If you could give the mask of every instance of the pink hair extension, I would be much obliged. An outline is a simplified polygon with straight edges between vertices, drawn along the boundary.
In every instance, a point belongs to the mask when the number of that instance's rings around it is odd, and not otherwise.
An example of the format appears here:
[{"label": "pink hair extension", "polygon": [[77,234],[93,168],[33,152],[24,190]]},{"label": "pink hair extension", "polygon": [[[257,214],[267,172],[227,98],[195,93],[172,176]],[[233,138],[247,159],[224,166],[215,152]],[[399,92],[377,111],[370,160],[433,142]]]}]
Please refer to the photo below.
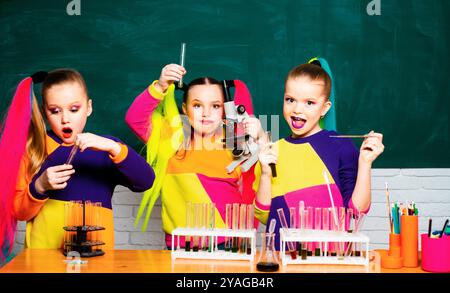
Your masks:
[{"label": "pink hair extension", "polygon": [[[235,89],[234,96],[234,101],[235,105],[244,105],[246,111],[249,115],[253,115],[254,112],[251,95],[245,83],[240,80],[234,80]],[[252,185],[255,178],[254,171],[254,165],[246,172],[242,173],[241,191],[243,196],[243,202],[247,204],[252,204],[254,200],[255,196]]]},{"label": "pink hair extension", "polygon": [[31,109],[32,87],[32,78],[28,77],[21,81],[17,88],[6,117],[4,123],[2,123],[3,128],[0,135],[0,157],[3,161],[0,165],[0,252],[0,261],[5,259],[12,251],[16,226],[16,220],[13,214],[13,204],[18,173],[21,161],[26,149],[26,145],[31,118],[32,113]]},{"label": "pink hair extension", "polygon": [[234,80],[235,88],[234,100],[236,105],[244,105],[247,113],[250,115],[254,115],[252,100],[250,93],[245,83],[239,80]]}]

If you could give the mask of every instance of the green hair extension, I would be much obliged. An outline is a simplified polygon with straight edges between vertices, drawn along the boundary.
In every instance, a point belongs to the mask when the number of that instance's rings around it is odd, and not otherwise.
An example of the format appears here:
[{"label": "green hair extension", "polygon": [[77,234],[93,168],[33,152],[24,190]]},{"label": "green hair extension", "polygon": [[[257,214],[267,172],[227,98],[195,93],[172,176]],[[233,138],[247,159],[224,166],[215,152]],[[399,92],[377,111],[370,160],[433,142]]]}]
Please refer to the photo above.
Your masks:
[{"label": "green hair extension", "polygon": [[149,190],[145,191],[137,215],[135,222],[135,226],[137,226],[146,209],[145,218],[141,230],[145,231],[147,227],[153,207],[160,194],[166,171],[169,159],[176,153],[183,140],[183,134],[182,121],[175,100],[175,86],[171,85],[167,90],[167,93],[163,100],[154,111],[152,115],[152,130],[151,135],[147,143],[147,161],[153,167],[155,174],[155,180],[153,186]]},{"label": "green hair extension", "polygon": [[319,124],[322,128],[329,130],[333,130],[337,131],[337,127],[336,106],[335,87],[334,78],[331,69],[327,61],[323,58],[319,57],[315,57],[308,61],[308,63],[311,63],[316,60],[320,62],[322,68],[327,72],[330,77],[331,81],[331,90],[329,100],[331,101],[332,105],[331,109],[330,109],[325,117],[320,119]]}]

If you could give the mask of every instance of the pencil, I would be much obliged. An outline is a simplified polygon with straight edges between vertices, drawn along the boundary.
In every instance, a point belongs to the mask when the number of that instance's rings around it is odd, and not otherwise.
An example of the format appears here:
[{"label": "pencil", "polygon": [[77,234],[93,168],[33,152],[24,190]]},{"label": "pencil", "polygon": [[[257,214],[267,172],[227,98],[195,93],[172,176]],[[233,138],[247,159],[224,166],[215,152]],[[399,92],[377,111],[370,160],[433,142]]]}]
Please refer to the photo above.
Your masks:
[{"label": "pencil", "polygon": [[432,237],[431,236],[432,224],[432,220],[430,217],[429,221],[428,230],[428,238]]},{"label": "pencil", "polygon": [[389,218],[389,223],[390,233],[393,233],[392,221],[391,210],[391,206],[389,196],[388,184],[389,183],[385,182],[386,201],[387,207],[387,211]]},{"label": "pencil", "polygon": [[440,233],[439,238],[442,238],[443,235],[449,221],[449,219],[447,219],[444,224],[443,228]]}]

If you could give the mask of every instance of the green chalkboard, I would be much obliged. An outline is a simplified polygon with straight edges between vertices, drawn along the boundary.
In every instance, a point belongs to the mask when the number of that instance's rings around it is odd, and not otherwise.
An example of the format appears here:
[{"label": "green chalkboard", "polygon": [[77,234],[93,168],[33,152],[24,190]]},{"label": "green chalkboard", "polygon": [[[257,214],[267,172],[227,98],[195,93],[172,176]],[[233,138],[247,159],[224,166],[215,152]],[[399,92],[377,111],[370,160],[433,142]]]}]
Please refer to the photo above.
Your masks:
[{"label": "green chalkboard", "polygon": [[[49,70],[60,67],[74,67],[85,76],[94,105],[94,112],[87,124],[87,131],[118,136],[138,150],[143,147],[124,122],[125,113],[132,101],[150,82],[158,77],[161,67],[167,63],[178,62],[181,42],[187,42],[186,65],[188,70],[187,81],[195,77],[207,75],[222,79],[238,78],[246,82],[253,96],[256,114],[279,115],[282,110],[283,82],[289,69],[318,55],[327,59],[334,73],[337,99],[336,104],[338,131],[348,134],[362,134],[374,129],[385,134],[386,152],[375,162],[375,167],[403,168],[408,167],[450,167],[449,118],[450,101],[449,74],[450,30],[449,20],[450,2],[446,0],[433,0],[378,1],[381,5],[381,15],[368,16],[366,8],[370,0],[269,0],[137,1],[101,1],[81,0],[80,15],[69,16],[65,10],[70,1],[34,0],[0,1],[0,110],[4,112],[19,80],[29,74],[39,70]],[[289,135],[288,127],[280,115],[280,136]]]}]

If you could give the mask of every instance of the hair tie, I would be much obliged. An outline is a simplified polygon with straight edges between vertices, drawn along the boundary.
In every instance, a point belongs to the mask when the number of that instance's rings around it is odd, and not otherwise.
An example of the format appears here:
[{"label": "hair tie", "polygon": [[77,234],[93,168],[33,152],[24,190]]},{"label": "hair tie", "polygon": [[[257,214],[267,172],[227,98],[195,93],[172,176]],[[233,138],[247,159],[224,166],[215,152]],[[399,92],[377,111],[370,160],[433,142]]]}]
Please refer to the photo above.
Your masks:
[{"label": "hair tie", "polygon": [[39,71],[31,75],[31,77],[33,81],[34,84],[42,83],[48,75],[48,72],[43,71]]},{"label": "hair tie", "polygon": [[308,63],[316,65],[322,68],[322,66],[319,60],[315,59],[314,59]]}]

